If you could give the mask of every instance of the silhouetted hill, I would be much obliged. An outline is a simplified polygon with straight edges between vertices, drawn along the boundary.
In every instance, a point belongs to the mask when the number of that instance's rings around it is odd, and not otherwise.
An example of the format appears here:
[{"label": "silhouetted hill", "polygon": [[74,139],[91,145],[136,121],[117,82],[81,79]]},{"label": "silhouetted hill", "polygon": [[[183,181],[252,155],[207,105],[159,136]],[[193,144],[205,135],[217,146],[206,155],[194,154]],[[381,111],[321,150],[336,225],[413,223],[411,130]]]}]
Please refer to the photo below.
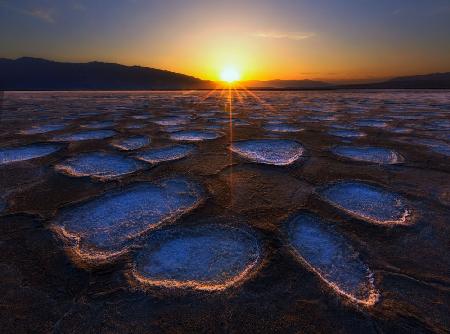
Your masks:
[{"label": "silhouetted hill", "polygon": [[145,67],[135,66],[126,66],[118,64],[98,62],[80,63],[67,63],[27,57],[23,57],[15,60],[0,58],[0,89],[5,90],[135,90],[158,89],[188,89],[209,88],[215,85],[212,82],[181,74],[168,71]]},{"label": "silhouetted hill", "polygon": [[[127,66],[118,64],[98,62],[78,63],[68,63],[28,57],[23,57],[14,60],[10,59],[0,58],[0,90],[137,90],[160,89],[210,89],[216,87],[215,82],[202,80],[191,76],[163,70],[138,66]],[[450,72],[400,77],[377,83],[340,85],[311,80],[278,80],[260,81],[254,80],[241,82],[241,85],[250,89],[289,90],[328,89],[450,89]]]},{"label": "silhouetted hill", "polygon": [[242,85],[248,88],[262,88],[285,89],[291,89],[289,88],[298,89],[306,89],[323,88],[328,87],[331,85],[325,82],[319,81],[309,80],[275,80],[261,81],[255,80],[243,81]]},{"label": "silhouetted hill", "polygon": [[383,82],[366,84],[362,84],[342,85],[336,86],[333,88],[354,89],[450,89],[450,72],[445,73],[438,73],[423,75],[411,76],[399,77],[388,80]]}]

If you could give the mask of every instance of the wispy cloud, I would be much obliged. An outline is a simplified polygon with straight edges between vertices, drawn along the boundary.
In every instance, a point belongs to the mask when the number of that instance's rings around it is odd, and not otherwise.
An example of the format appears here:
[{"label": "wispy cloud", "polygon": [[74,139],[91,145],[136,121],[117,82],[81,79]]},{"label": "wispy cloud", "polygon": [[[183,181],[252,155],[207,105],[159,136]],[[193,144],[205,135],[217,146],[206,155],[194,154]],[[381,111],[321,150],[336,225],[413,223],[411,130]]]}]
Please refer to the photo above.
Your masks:
[{"label": "wispy cloud", "polygon": [[56,22],[55,21],[55,13],[54,9],[50,8],[40,8],[26,9],[11,5],[11,4],[5,1],[1,0],[0,1],[0,7],[6,8],[8,10],[18,13],[22,15],[30,16],[45,22],[52,23]]},{"label": "wispy cloud", "polygon": [[72,3],[72,9],[78,11],[86,11],[87,9],[87,7],[82,3],[78,1],[76,1]]},{"label": "wispy cloud", "polygon": [[261,38],[274,39],[286,39],[299,41],[300,40],[304,40],[315,36],[315,34],[313,33],[291,32],[285,33],[271,31],[269,32],[260,32],[253,34],[253,36]]},{"label": "wispy cloud", "polygon": [[27,14],[43,21],[50,23],[54,23],[55,21],[54,12],[52,9],[40,8],[36,8],[25,12]]}]

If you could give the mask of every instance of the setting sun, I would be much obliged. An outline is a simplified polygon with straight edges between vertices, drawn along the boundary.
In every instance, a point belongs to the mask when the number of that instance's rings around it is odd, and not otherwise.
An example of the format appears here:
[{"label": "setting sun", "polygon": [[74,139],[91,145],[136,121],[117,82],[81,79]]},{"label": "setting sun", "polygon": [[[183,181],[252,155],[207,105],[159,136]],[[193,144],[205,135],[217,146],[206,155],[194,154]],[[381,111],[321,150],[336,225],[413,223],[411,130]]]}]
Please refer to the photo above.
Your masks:
[{"label": "setting sun", "polygon": [[240,78],[240,73],[233,67],[226,67],[221,71],[220,76],[221,80],[226,82],[231,83],[239,80]]}]

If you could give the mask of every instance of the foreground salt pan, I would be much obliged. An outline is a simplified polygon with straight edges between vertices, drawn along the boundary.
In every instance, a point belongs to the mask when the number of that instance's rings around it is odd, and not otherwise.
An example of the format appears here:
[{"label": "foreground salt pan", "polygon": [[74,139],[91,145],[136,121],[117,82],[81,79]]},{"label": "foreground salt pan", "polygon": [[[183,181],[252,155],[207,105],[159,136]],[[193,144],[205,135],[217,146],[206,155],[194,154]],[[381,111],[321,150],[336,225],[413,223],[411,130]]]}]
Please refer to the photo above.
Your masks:
[{"label": "foreground salt pan", "polygon": [[20,131],[20,133],[29,135],[40,134],[56,131],[58,131],[63,129],[67,126],[64,124],[48,124],[46,125],[42,125],[34,126],[28,129]]},{"label": "foreground salt pan", "polygon": [[251,140],[237,141],[230,146],[230,149],[241,156],[258,163],[277,165],[289,165],[302,157],[304,150],[303,146],[298,142],[293,140],[273,139],[260,139],[258,140]]},{"label": "foreground salt pan", "polygon": [[198,206],[203,201],[203,193],[200,186],[183,178],[175,178],[163,181],[159,184],[149,183],[140,183],[121,190],[111,192],[77,206],[63,210],[55,219],[52,225],[54,230],[68,241],[75,254],[86,260],[95,261],[103,261],[126,252],[129,246],[133,244],[135,238],[165,222],[174,220]]},{"label": "foreground salt pan", "polygon": [[374,286],[372,274],[366,264],[359,259],[358,254],[344,237],[336,232],[328,223],[315,215],[307,213],[300,213],[287,222],[287,232],[290,244],[299,260],[322,279],[326,284],[339,294],[344,296],[355,302],[366,305],[372,305],[378,300],[378,293]]},{"label": "foreground salt pan", "polygon": [[366,134],[362,132],[354,130],[349,130],[341,129],[343,130],[336,129],[338,130],[330,130],[328,133],[334,136],[336,136],[344,138],[355,138],[362,137],[366,136]]},{"label": "foreground salt pan", "polygon": [[347,181],[336,183],[321,191],[322,198],[334,206],[359,219],[362,219],[375,224],[386,225],[406,225],[411,222],[410,215],[410,211],[406,199],[399,195],[385,190],[381,188],[355,181]]},{"label": "foreground salt pan", "polygon": [[143,250],[139,252],[136,262],[136,267],[133,273],[136,279],[145,284],[172,287],[188,287],[201,290],[219,290],[224,289],[245,279],[259,261],[261,254],[258,240],[249,232],[233,227],[218,225],[210,225],[208,226],[186,227],[171,227],[154,233]]},{"label": "foreground salt pan", "polygon": [[395,164],[403,162],[403,157],[395,151],[390,149],[379,147],[365,147],[343,146],[339,146],[332,149],[333,153],[341,157],[352,159],[352,160],[368,162],[382,164]]},{"label": "foreground salt pan", "polygon": [[64,134],[53,137],[52,141],[68,141],[66,142],[73,141],[78,141],[95,140],[108,138],[113,137],[116,133],[115,131],[111,130],[92,130],[88,131],[84,131],[71,134]]},{"label": "foreground salt pan", "polygon": [[57,145],[47,144],[32,144],[30,145],[15,147],[0,148],[0,165],[29,160],[42,157],[49,155],[58,151],[61,147]]},{"label": "foreground salt pan", "polygon": [[138,161],[118,155],[98,152],[91,153],[86,153],[66,160],[56,165],[54,170],[71,176],[80,177],[89,176],[96,179],[105,180],[118,177],[135,172],[143,168],[145,166]]},{"label": "foreground salt pan", "polygon": [[172,145],[174,146],[169,146],[158,148],[148,150],[141,153],[136,156],[138,159],[154,164],[166,161],[171,161],[181,159],[187,156],[192,153],[195,149],[195,145]]},{"label": "foreground salt pan", "polygon": [[112,145],[117,148],[124,151],[136,150],[146,146],[150,144],[151,140],[149,137],[145,136],[133,136],[135,137],[130,137],[116,141],[113,142]]},{"label": "foreground salt pan", "polygon": [[194,130],[190,131],[181,131],[175,132],[170,135],[171,140],[184,141],[198,141],[211,140],[216,139],[222,136],[220,133],[207,131],[197,131]]},{"label": "foreground salt pan", "polygon": [[275,132],[299,132],[303,129],[296,126],[288,124],[269,124],[265,126],[264,125],[264,129]]}]

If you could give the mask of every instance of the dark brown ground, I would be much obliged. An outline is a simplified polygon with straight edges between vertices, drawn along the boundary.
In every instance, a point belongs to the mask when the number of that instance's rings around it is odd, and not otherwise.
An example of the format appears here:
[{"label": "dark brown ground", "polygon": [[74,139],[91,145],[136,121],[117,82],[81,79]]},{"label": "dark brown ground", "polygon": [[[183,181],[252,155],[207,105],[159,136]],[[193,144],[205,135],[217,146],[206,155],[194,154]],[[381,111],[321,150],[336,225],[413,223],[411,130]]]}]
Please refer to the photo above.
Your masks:
[{"label": "dark brown ground", "polygon": [[[398,138],[434,138],[450,143],[450,129],[440,125],[450,121],[450,92],[362,92],[255,92],[260,100],[246,93],[232,94],[233,118],[248,121],[250,126],[235,126],[231,134],[228,124],[210,122],[200,113],[218,109],[216,116],[228,117],[228,91],[203,100],[206,92],[99,93],[6,93],[0,113],[0,147],[47,141],[56,133],[24,135],[18,132],[36,124],[67,122],[68,128],[55,134],[79,131],[79,125],[95,120],[116,120],[117,138],[135,134],[148,134],[152,139],[151,147],[171,142],[167,133],[150,120],[175,112],[193,115],[192,122],[185,127],[202,129],[205,125],[220,124],[225,137],[197,144],[197,153],[185,159],[159,165],[112,182],[96,182],[86,178],[73,178],[55,173],[52,166],[66,158],[82,152],[97,151],[117,152],[108,139],[66,144],[61,151],[48,157],[0,166],[0,196],[7,204],[0,216],[0,332],[5,333],[378,333],[450,333],[450,195],[450,157],[411,142],[398,142]],[[253,228],[262,241],[264,252],[263,265],[247,281],[220,292],[208,292],[153,287],[143,290],[130,285],[126,274],[134,255],[130,254],[111,264],[90,268],[80,265],[66,254],[61,243],[48,228],[57,211],[64,206],[140,180],[154,180],[173,175],[181,175],[200,182],[208,192],[207,202],[177,223],[192,224],[210,219],[222,221],[238,221]],[[381,294],[380,302],[369,308],[357,306],[338,295],[298,262],[288,249],[281,227],[286,218],[303,208],[338,223],[339,231],[349,239],[375,274],[375,283]],[[403,195],[413,204],[415,224],[407,227],[374,226],[350,217],[320,200],[315,192],[319,187],[336,180],[361,180]],[[331,147],[347,140],[327,134],[331,124],[350,124],[357,119],[388,118],[389,128],[361,128],[368,136],[350,141],[355,145],[374,145],[396,149],[406,159],[404,164],[383,166],[338,159],[328,151]],[[227,151],[232,136],[232,140],[276,137],[296,139],[305,145],[306,157],[287,168],[250,163]],[[268,119],[287,114],[287,122],[305,128],[303,132],[274,134],[261,128]],[[298,117],[331,112],[338,120],[316,122]],[[393,115],[416,115],[424,117],[418,120],[389,118]],[[390,132],[397,127],[406,127],[412,130],[408,135]],[[127,130],[124,125],[133,123],[145,124],[143,129]],[[130,115],[150,115],[149,120],[133,120]],[[308,111],[310,105],[322,111]]]}]

